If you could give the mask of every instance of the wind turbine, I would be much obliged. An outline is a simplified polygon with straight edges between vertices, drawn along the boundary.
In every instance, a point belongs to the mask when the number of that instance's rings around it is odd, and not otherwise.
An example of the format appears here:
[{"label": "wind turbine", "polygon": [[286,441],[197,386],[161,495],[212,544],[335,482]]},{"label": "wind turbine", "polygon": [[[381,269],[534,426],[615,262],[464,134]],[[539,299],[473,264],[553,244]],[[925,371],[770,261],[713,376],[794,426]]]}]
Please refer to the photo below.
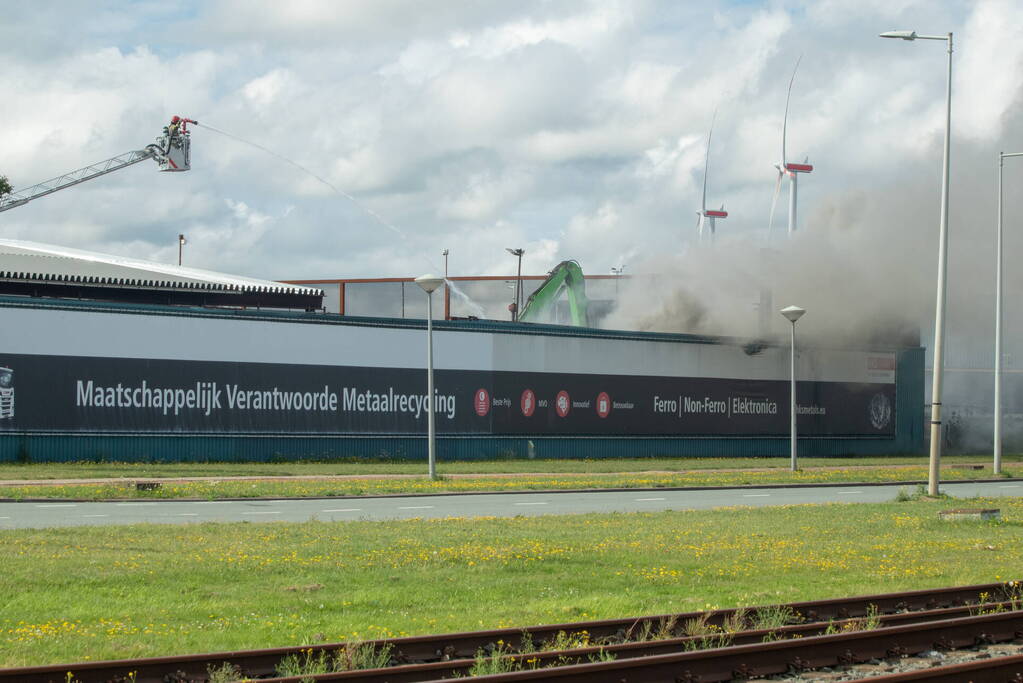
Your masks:
[{"label": "wind turbine", "polygon": [[808,158],[802,163],[793,163],[787,162],[786,150],[787,120],[792,89],[794,81],[802,56],[800,56],[795,65],[789,84],[783,121],[782,150],[781,161],[774,166],[778,171],[769,224],[769,240],[773,229],[773,222],[776,204],[783,176],[788,176],[790,180],[790,188],[788,226],[788,234],[790,239],[795,232],[797,224],[797,186],[799,173],[809,173],[813,171],[813,166],[808,163]]},{"label": "wind turbine", "polygon": [[715,111],[708,137],[702,193],[701,210],[697,212],[698,216],[697,225],[699,241],[703,242],[707,233],[709,232],[709,239],[713,241],[716,231],[716,226],[715,222],[717,218],[725,218],[729,215],[724,209],[723,203],[720,210],[707,210],[706,205],[706,197],[709,162],[710,150],[714,124],[716,117],[716,109]]}]

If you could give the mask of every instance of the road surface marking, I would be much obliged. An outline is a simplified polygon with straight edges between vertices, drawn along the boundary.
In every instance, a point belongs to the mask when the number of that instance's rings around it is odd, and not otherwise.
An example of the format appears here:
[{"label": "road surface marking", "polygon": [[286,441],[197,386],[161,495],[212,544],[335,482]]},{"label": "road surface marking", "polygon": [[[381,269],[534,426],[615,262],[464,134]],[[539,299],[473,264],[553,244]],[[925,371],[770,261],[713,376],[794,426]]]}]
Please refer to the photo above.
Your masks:
[{"label": "road surface marking", "polygon": [[195,504],[225,504],[233,502],[237,502],[235,501],[223,501],[217,500],[219,501],[195,501]]},{"label": "road surface marking", "polygon": [[117,506],[151,506],[159,504],[155,502],[123,502],[121,503],[116,503]]},{"label": "road surface marking", "polygon": [[321,512],[326,513],[352,512],[353,511],[362,511],[358,508],[345,508],[343,509],[329,509],[321,510]]},{"label": "road surface marking", "polygon": [[281,511],[252,511],[250,512],[243,512],[242,515],[250,515],[271,514],[281,514]]},{"label": "road surface marking", "polygon": [[198,513],[177,513],[173,515],[170,516],[198,516]]},{"label": "road surface marking", "polygon": [[768,497],[772,494],[743,494],[743,497]]},{"label": "road surface marking", "polygon": [[545,502],[517,502],[513,504],[516,505],[521,506],[534,505],[545,505],[549,503]]},{"label": "road surface marking", "polygon": [[853,490],[851,491],[841,491],[835,492],[838,494],[859,494],[864,492],[860,490]]},{"label": "road surface marking", "polygon": [[662,501],[666,500],[665,498],[661,497],[655,497],[653,498],[644,498],[634,499],[638,502],[639,501]]},{"label": "road surface marking", "polygon": [[11,517],[9,516],[0,516],[0,519],[11,519]]},{"label": "road surface marking", "polygon": [[1018,488],[1021,486],[1017,485],[1002,485],[998,487],[1001,488]]},{"label": "road surface marking", "polygon": [[402,510],[423,509],[430,509],[434,507],[435,506],[429,505],[431,506],[411,506],[399,507],[398,509]]},{"label": "road surface marking", "polygon": [[96,518],[109,517],[109,515],[107,514],[89,514],[87,515],[82,515],[83,518]]},{"label": "road surface marking", "polygon": [[75,504],[37,504],[36,507],[41,508],[55,508],[74,507],[77,505]]}]

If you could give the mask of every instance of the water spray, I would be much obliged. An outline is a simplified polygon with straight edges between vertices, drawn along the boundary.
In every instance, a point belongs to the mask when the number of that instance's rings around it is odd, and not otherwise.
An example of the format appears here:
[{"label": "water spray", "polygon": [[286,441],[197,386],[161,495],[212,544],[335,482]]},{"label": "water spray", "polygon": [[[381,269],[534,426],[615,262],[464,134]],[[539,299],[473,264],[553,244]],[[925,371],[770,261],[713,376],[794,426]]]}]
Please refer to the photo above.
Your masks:
[{"label": "water spray", "polygon": [[[258,149],[298,169],[312,177],[352,203],[357,207],[382,225],[388,228],[407,242],[409,235],[371,209],[358,201],[355,197],[337,187],[316,173],[296,162],[270,149],[259,144],[224,131],[208,124],[203,124],[193,121],[193,125],[199,126],[241,143]],[[484,308],[459,288],[450,279],[444,278],[450,291],[456,295],[477,317],[482,318],[486,317]],[[429,257],[422,256],[435,271],[437,267]]]},{"label": "water spray", "polygon": [[374,211],[359,202],[356,198],[340,189],[322,177],[296,162],[266,147],[206,124],[193,123],[193,124],[210,130],[241,143],[254,147],[291,165],[316,179],[339,195],[347,199],[360,209],[383,225],[406,240],[408,235]]}]

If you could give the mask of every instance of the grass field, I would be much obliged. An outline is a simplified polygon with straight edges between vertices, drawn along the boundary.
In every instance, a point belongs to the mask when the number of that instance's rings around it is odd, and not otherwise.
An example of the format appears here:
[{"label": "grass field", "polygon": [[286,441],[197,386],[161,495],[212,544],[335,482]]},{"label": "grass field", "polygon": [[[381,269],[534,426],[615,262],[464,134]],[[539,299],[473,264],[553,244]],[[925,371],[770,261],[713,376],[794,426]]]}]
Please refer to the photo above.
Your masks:
[{"label": "grass field", "polygon": [[[0,480],[6,472],[15,473],[6,485],[0,485],[0,498],[14,499],[39,498],[69,499],[174,498],[318,497],[555,489],[651,488],[867,482],[923,481],[927,478],[926,462],[919,457],[879,459],[806,459],[795,474],[788,469],[788,461],[746,459],[546,461],[518,461],[444,464],[447,474],[432,482],[420,471],[409,475],[409,464],[338,464],[304,463],[285,465],[237,464],[177,465],[77,464],[10,466],[0,469]],[[993,476],[987,458],[963,456],[948,460],[941,476],[945,480],[985,479]],[[188,476],[224,477],[215,481],[183,482],[165,481],[155,490],[137,490],[134,480]],[[1006,458],[1002,476],[1023,476],[1019,457]],[[24,479],[48,480],[63,476],[67,480],[52,484],[17,484]],[[101,483],[78,483],[77,479],[105,476],[119,479]],[[284,479],[240,480],[231,477],[280,477]],[[528,465],[534,473],[525,473]]]},{"label": "grass field", "polygon": [[941,522],[936,512],[961,503],[913,501],[874,505],[840,505],[576,516],[332,523],[106,527],[0,532],[3,560],[0,589],[0,666],[5,666],[271,646],[626,616],[1014,579],[1023,567],[1023,499],[971,500],[970,506],[1001,507],[1004,519],[997,522]]},{"label": "grass field", "polygon": [[[426,464],[421,462],[352,460],[329,462],[249,463],[125,463],[103,462],[41,463],[0,463],[0,480],[27,479],[48,479],[168,477],[188,477],[360,475],[423,474]],[[777,458],[647,458],[625,459],[557,459],[539,460],[517,459],[478,461],[440,461],[437,466],[441,474],[567,473],[628,473],[650,471],[668,471],[672,472],[726,469],[768,469],[783,470],[789,467],[788,456]],[[799,462],[802,469],[826,467],[926,465],[927,455],[905,456],[829,458],[801,458]],[[990,454],[946,456],[941,460],[945,464],[991,464]],[[1023,454],[1006,455],[1002,459],[1008,465],[1023,462]]]},{"label": "grass field", "polygon": [[[80,499],[89,500],[194,498],[205,499],[361,496],[372,495],[539,490],[694,487],[784,484],[809,484],[855,482],[921,482],[927,479],[927,469],[923,465],[908,467],[861,467],[846,469],[808,469],[793,473],[786,469],[756,470],[698,470],[677,473],[585,474],[564,473],[547,475],[447,477],[432,481],[425,476],[409,478],[302,479],[290,480],[244,480],[230,479],[195,482],[165,482],[156,490],[138,490],[132,480],[108,483],[65,483],[50,485],[0,485],[0,499]],[[944,481],[992,478],[991,468],[980,470],[947,468],[941,473]],[[1003,468],[1003,477],[1023,476],[1023,467]]]}]

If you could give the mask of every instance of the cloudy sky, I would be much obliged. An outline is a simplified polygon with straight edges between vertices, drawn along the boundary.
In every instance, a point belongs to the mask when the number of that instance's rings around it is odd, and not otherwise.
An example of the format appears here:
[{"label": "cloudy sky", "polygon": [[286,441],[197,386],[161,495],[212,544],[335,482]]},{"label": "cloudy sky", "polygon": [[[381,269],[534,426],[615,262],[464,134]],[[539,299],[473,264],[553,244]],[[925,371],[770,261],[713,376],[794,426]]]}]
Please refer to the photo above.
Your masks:
[{"label": "cloudy sky", "polygon": [[[569,257],[594,274],[625,263],[628,272],[672,273],[691,296],[744,276],[727,270],[738,262],[755,263],[765,240],[781,144],[781,123],[789,77],[800,54],[789,125],[790,160],[809,158],[816,170],[800,181],[800,220],[805,242],[789,254],[868,288],[857,300],[881,298],[904,286],[891,273],[903,267],[915,296],[898,304],[933,310],[945,70],[944,43],[879,40],[878,32],[897,28],[955,35],[952,246],[965,250],[949,267],[989,289],[997,151],[1023,148],[1017,108],[1023,76],[1023,8],[1014,1],[832,0],[777,2],[574,1],[208,0],[201,2],[8,2],[0,31],[0,97],[5,105],[0,137],[0,171],[18,188],[147,144],[174,113],[270,149],[321,177],[337,191],[277,157],[201,126],[193,133],[193,171],[160,175],[147,163],[2,214],[2,235],[173,263],[178,232],[188,234],[188,264],[265,278],[378,277],[415,275],[442,265],[441,249],[450,248],[452,275],[507,274],[515,267],[504,247],[524,247],[526,272],[541,273]],[[707,132],[717,109],[707,201],[728,208],[713,255],[694,247]],[[785,224],[784,194],[774,224]],[[1022,208],[1011,191],[1007,212]]]}]

